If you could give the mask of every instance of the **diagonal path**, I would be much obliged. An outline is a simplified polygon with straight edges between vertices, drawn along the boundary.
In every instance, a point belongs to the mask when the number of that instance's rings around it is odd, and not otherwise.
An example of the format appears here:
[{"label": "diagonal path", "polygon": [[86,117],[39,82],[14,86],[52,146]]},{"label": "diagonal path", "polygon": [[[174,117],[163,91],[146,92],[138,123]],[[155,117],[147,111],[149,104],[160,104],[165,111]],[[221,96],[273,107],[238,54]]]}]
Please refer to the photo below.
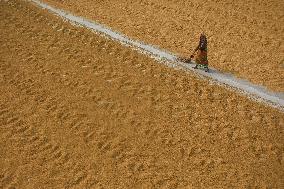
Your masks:
[{"label": "diagonal path", "polygon": [[234,77],[234,76],[228,73],[223,73],[211,67],[209,74],[201,70],[196,70],[192,68],[195,64],[187,64],[177,61],[177,56],[160,48],[145,44],[143,42],[131,40],[126,36],[111,30],[111,29],[93,21],[80,17],[74,15],[65,11],[55,8],[37,0],[28,0],[34,3],[41,8],[49,10],[50,12],[59,16],[71,22],[84,27],[88,28],[101,35],[108,37],[133,48],[143,53],[147,54],[156,59],[159,60],[158,62],[177,69],[181,69],[195,73],[199,76],[207,78],[213,81],[214,83],[223,85],[236,91],[242,93],[255,100],[263,102],[280,110],[284,111],[284,94],[270,91],[263,86],[255,85],[248,81]]}]

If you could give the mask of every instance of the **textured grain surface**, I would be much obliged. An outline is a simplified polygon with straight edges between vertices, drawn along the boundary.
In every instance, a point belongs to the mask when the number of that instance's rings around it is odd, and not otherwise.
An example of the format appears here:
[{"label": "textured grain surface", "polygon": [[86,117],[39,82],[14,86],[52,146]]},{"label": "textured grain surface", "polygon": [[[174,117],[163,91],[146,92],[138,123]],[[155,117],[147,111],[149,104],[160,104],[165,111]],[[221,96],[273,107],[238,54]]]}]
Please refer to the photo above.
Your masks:
[{"label": "textured grain surface", "polygon": [[269,1],[265,0],[202,0],[139,0],[135,1],[131,0],[80,0],[76,1],[62,0],[43,0],[46,2],[74,13],[95,20],[123,33],[132,38],[141,40],[169,50],[183,56],[189,56],[192,51],[197,45],[200,32],[203,30],[210,36],[209,41],[209,64],[219,70],[229,72],[258,84],[263,85],[275,91],[284,92],[284,46],[283,42],[284,38],[284,0],[278,0]]},{"label": "textured grain surface", "polygon": [[244,97],[183,72],[170,69],[145,56],[112,41],[104,39],[85,29],[74,27],[47,13],[27,3],[20,1],[0,1],[0,95],[0,188],[184,188],[281,188],[283,184],[283,132],[284,116],[281,112],[251,101]]}]

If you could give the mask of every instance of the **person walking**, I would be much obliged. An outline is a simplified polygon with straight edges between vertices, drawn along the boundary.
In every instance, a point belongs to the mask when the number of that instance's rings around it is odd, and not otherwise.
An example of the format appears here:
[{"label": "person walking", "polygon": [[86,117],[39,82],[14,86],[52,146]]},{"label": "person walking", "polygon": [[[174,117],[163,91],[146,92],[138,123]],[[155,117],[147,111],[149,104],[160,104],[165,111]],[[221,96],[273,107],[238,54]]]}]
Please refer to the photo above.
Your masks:
[{"label": "person walking", "polygon": [[200,68],[204,68],[207,73],[209,70],[208,66],[207,51],[207,38],[203,31],[200,36],[199,44],[198,45],[194,51],[191,56],[192,59],[197,51],[197,55],[195,57],[196,66],[194,67],[195,69]]}]

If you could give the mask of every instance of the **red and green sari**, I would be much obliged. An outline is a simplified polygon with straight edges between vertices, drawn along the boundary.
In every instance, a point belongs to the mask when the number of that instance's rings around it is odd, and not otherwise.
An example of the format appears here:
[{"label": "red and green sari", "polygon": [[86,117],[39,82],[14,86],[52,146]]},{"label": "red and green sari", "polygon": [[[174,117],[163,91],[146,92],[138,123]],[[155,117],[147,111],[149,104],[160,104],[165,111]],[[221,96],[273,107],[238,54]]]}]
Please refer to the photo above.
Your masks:
[{"label": "red and green sari", "polygon": [[207,39],[205,35],[203,34],[201,34],[199,44],[197,48],[196,47],[197,53],[195,60],[195,61],[197,65],[195,66],[199,67],[203,67],[208,68],[207,50]]},{"label": "red and green sari", "polygon": [[205,50],[201,50],[199,49],[196,56],[195,61],[198,66],[203,67],[208,67],[207,51],[207,49]]}]

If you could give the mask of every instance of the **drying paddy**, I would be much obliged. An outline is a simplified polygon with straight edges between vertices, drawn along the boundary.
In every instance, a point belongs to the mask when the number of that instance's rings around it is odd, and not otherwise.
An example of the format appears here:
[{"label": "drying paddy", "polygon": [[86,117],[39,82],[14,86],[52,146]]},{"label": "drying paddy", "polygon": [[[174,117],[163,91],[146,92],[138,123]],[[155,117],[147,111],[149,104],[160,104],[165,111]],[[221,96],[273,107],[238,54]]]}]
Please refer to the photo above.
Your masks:
[{"label": "drying paddy", "polygon": [[239,188],[260,187],[281,188],[283,184],[283,135],[284,113],[277,110],[250,100],[243,96],[182,71],[172,69],[157,63],[152,59],[120,44],[101,37],[85,29],[73,26],[27,2],[21,1],[0,1],[1,49],[0,54],[0,188]]}]

